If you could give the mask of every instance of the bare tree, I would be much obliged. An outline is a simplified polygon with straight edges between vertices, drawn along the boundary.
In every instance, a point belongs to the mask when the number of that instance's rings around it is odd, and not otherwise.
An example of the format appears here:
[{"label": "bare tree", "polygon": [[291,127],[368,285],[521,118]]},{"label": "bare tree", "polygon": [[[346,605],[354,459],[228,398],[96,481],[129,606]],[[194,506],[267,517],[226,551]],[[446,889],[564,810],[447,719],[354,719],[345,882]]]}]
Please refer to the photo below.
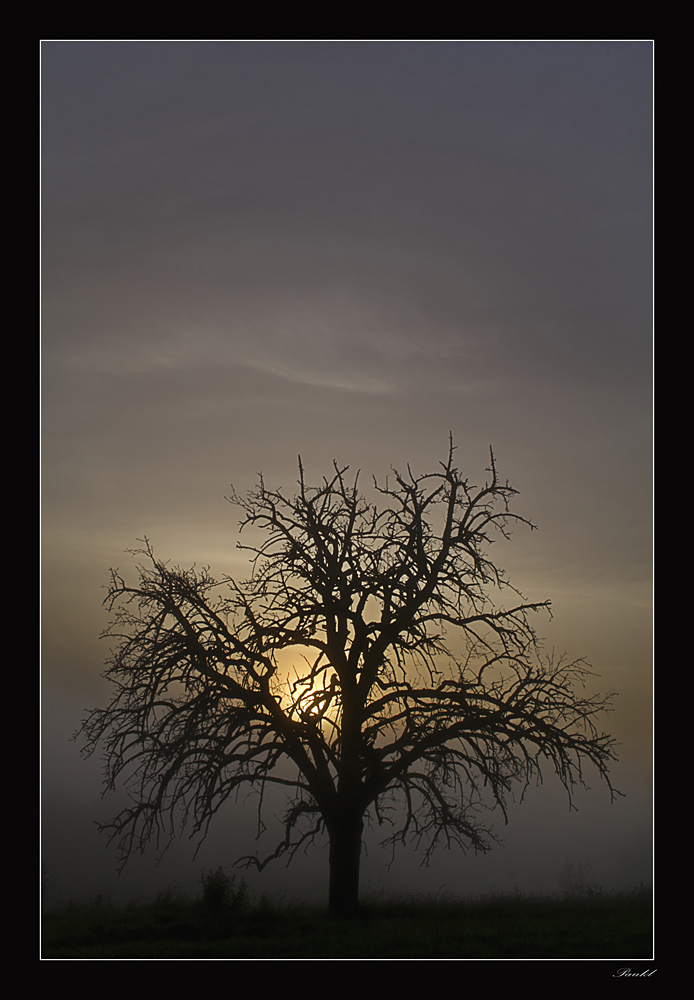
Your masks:
[{"label": "bare tree", "polygon": [[[242,790],[278,785],[290,794],[283,838],[269,858],[244,859],[260,866],[327,833],[330,845],[330,911],[347,915],[357,910],[362,837],[365,817],[386,825],[390,844],[414,839],[427,859],[438,843],[486,852],[493,837],[480,820],[480,812],[491,806],[503,810],[515,789],[522,793],[548,764],[571,795],[584,781],[583,765],[592,764],[614,795],[607,768],[615,760],[614,739],[595,730],[594,717],[608,707],[608,699],[582,693],[589,670],[585,662],[543,657],[532,621],[550,602],[526,603],[487,554],[494,537],[509,538],[512,524],[534,525],[510,509],[516,491],[498,477],[493,454],[485,485],[474,486],[457,471],[452,440],[447,458],[434,473],[395,473],[367,499],[338,464],[318,488],[307,486],[300,461],[298,492],[293,498],[260,482],[248,496],[228,498],[243,511],[241,530],[252,529],[252,576],[241,584],[225,576],[219,583],[204,569],[180,570],[158,560],[145,539],[138,583],[132,587],[114,570],[105,604],[116,614],[104,634],[116,643],[106,675],[117,687],[110,706],[93,711],[83,725],[87,753],[104,746],[108,788],[124,781],[133,803],[104,828],[119,841],[123,858],[187,824],[203,839],[218,808]],[[291,678],[283,665],[283,650],[294,650]]]}]

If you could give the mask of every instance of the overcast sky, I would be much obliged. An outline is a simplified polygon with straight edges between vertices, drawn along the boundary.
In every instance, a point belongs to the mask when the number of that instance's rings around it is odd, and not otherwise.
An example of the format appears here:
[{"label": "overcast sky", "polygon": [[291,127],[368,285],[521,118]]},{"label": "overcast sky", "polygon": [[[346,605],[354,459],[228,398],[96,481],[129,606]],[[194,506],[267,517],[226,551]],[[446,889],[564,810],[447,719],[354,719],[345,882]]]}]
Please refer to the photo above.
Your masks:
[{"label": "overcast sky", "polygon": [[[519,532],[494,554],[529,600],[553,600],[555,619],[543,629],[549,646],[588,658],[600,675],[596,688],[619,692],[608,727],[623,745],[614,783],[627,795],[613,805],[598,783],[573,812],[550,779],[511,815],[503,846],[484,859],[445,854],[426,872],[412,849],[387,872],[378,848],[370,848],[364,879],[373,887],[456,892],[555,888],[563,862],[586,865],[606,888],[650,880],[651,590],[651,43],[647,42],[45,42],[43,46],[43,501],[44,855],[58,893],[129,892],[176,878],[188,885],[202,863],[217,866],[253,849],[253,816],[230,809],[194,866],[186,840],[157,871],[154,851],[117,882],[114,854],[93,831],[92,818],[117,812],[117,801],[100,801],[100,766],[82,761],[69,737],[84,711],[109,698],[100,676],[108,650],[96,639],[108,620],[100,604],[111,564],[126,572],[133,561],[124,552],[146,533],[162,558],[244,576],[244,558],[235,551],[238,514],[224,500],[230,489],[248,490],[261,470],[269,485],[292,489],[300,453],[309,478],[321,477],[334,459],[382,478],[393,465],[428,472],[445,456],[451,430],[461,470],[479,482],[492,444],[501,475],[520,491],[518,510],[540,526],[532,535]],[[280,868],[261,880],[264,889],[325,891],[328,854],[317,849],[293,875]]]}]

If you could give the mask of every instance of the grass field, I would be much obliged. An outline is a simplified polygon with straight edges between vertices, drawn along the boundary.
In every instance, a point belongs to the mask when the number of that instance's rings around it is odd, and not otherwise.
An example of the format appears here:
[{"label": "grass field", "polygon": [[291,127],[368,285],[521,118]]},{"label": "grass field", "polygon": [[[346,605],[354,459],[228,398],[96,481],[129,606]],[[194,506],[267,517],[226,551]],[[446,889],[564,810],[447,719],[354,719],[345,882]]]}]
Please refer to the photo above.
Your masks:
[{"label": "grass field", "polygon": [[295,905],[250,904],[245,886],[222,875],[209,872],[200,897],[191,901],[171,891],[161,894],[155,902],[116,907],[99,898],[88,905],[72,905],[43,914],[42,958],[253,958],[257,959],[386,958],[406,959],[429,958],[649,958],[652,953],[652,890],[643,887],[624,893],[593,892],[576,897],[498,896],[479,900],[434,902],[411,900],[365,903],[361,917],[351,920],[330,919],[323,910]]}]

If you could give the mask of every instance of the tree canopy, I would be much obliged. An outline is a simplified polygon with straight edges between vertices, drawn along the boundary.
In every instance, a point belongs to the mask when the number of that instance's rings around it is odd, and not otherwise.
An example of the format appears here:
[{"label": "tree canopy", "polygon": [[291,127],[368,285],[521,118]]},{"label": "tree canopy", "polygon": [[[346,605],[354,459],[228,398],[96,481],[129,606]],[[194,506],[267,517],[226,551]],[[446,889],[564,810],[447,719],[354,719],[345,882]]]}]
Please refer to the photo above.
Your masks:
[{"label": "tree canopy", "polygon": [[614,795],[607,770],[616,757],[614,739],[596,729],[595,717],[608,707],[608,698],[584,693],[590,670],[585,661],[545,656],[533,625],[538,612],[549,611],[550,601],[528,604],[489,555],[492,542],[509,538],[514,525],[534,526],[511,508],[517,492],[498,475],[493,454],[484,484],[476,487],[456,469],[452,440],[447,457],[432,473],[395,472],[366,495],[340,464],[317,486],[307,486],[301,461],[295,495],[267,487],[262,476],[253,492],[228,498],[241,510],[241,532],[253,566],[244,582],[213,578],[208,569],[180,569],[158,559],[147,539],[140,550],[139,580],[132,586],[114,569],[105,603],[114,616],[105,634],[114,644],[106,675],[116,688],[109,707],[94,710],[83,725],[87,754],[104,747],[108,788],[124,783],[133,803],[104,828],[120,843],[122,859],[186,825],[202,839],[221,805],[245,789],[262,793],[269,784],[285,788],[289,798],[282,837],[270,857],[245,859],[260,866],[327,833],[330,843],[330,908],[337,913],[353,913],[358,905],[359,865],[365,817],[384,827],[386,843],[416,841],[425,861],[438,843],[485,851],[493,838],[482,815],[491,805],[506,814],[507,803],[551,767],[571,796],[584,782],[584,766],[592,765]]}]

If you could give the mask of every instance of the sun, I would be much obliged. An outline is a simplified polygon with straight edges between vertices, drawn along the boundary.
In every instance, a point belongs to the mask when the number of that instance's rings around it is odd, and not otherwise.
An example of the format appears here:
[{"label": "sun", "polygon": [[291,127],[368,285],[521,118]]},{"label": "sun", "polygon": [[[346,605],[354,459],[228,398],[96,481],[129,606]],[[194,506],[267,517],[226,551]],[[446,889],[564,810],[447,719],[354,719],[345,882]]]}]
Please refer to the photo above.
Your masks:
[{"label": "sun", "polygon": [[323,654],[318,655],[316,650],[310,647],[295,646],[275,652],[277,668],[273,693],[289,718],[306,723],[318,725],[323,729],[334,730],[338,728],[341,703],[341,693],[337,674],[331,664],[326,661]]}]

